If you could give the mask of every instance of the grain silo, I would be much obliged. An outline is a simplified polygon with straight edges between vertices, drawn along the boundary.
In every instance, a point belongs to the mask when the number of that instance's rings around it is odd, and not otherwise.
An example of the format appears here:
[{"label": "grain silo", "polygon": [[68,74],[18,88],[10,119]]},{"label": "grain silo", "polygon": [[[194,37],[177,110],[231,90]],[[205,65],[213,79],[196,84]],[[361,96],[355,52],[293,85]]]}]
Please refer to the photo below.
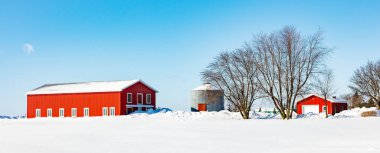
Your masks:
[{"label": "grain silo", "polygon": [[213,87],[208,82],[203,85],[193,89],[191,93],[191,111],[219,111],[224,110],[224,91]]}]

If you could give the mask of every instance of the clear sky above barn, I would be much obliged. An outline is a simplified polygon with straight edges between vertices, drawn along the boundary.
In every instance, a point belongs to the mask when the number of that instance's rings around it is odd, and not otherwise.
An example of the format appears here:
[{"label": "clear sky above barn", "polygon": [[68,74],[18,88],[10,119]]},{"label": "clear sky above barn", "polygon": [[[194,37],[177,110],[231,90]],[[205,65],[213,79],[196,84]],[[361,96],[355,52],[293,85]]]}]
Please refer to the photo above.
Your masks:
[{"label": "clear sky above barn", "polygon": [[374,0],[363,1],[359,0],[343,1],[279,1],[273,0],[267,1],[201,0],[182,1],[172,0],[162,0],[139,1],[131,0],[109,1],[105,0],[85,1],[67,0],[63,1],[37,0],[30,1],[22,0],[18,1],[0,1],[0,114],[11,115],[24,114],[26,110],[26,92],[44,84],[55,83],[101,81],[141,79],[159,91],[157,95],[157,106],[168,107],[178,110],[190,110],[190,91],[201,84],[200,73],[219,52],[238,48],[251,39],[253,34],[278,30],[285,25],[293,25],[306,34],[315,32],[320,27],[324,32],[325,44],[335,49],[326,63],[335,71],[335,83],[338,90],[337,95],[348,92],[349,80],[355,69],[364,64],[369,60],[376,60],[380,58],[380,20],[379,15],[380,1]]}]

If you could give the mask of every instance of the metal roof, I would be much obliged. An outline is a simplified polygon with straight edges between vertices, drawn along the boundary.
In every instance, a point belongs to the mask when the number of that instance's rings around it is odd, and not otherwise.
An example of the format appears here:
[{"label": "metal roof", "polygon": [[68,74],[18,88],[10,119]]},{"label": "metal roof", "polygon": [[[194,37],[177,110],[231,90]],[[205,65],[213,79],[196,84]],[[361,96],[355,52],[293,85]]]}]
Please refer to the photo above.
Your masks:
[{"label": "metal roof", "polygon": [[[327,98],[327,100],[333,103],[347,103],[347,100],[342,99],[338,98],[331,97]],[[323,99],[323,96],[320,96],[316,94],[310,94],[308,95],[304,98],[298,101],[297,103],[312,96],[315,96]]]},{"label": "metal roof", "polygon": [[157,90],[151,87],[147,84],[140,80],[129,80],[127,81],[108,81],[90,82],[68,83],[50,84],[46,84],[39,87],[28,92],[27,91],[27,95],[42,94],[51,94],[70,93],[82,93],[103,92],[119,92],[139,82],[141,82],[142,83],[156,92],[158,92]]}]

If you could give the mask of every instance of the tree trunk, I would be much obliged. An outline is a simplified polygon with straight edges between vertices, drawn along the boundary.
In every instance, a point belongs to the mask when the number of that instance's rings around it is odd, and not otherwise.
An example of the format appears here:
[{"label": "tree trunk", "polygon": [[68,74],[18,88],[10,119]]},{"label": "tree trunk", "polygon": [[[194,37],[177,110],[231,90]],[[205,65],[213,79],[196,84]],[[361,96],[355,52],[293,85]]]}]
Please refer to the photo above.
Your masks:
[{"label": "tree trunk", "polygon": [[293,111],[291,108],[288,108],[287,113],[287,119],[292,119],[292,115]]},{"label": "tree trunk", "polygon": [[325,96],[324,101],[326,110],[325,111],[325,118],[328,118],[328,109],[327,102],[327,98]]},{"label": "tree trunk", "polygon": [[286,118],[287,117],[285,112],[281,110],[279,110],[280,114],[282,119],[285,120]]},{"label": "tree trunk", "polygon": [[241,110],[241,114],[243,118],[244,119],[249,119],[249,110],[243,110],[242,112]]}]

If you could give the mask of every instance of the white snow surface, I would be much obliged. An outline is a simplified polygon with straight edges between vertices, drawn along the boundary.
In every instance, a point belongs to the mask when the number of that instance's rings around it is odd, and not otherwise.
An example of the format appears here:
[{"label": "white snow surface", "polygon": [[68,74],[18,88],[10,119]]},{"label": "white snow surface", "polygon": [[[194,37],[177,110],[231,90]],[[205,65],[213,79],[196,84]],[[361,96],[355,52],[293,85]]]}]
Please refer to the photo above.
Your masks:
[{"label": "white snow surface", "polygon": [[375,107],[368,108],[362,107],[364,108],[355,108],[350,110],[346,110],[341,112],[334,115],[333,118],[348,118],[357,117],[361,117],[361,114],[364,112],[371,111],[375,111],[377,112],[377,116],[380,116],[380,111]]},{"label": "white snow surface", "polygon": [[[117,153],[121,152],[158,153],[250,153],[322,153],[380,153],[380,134],[377,130],[380,126],[380,117],[372,117],[364,118],[358,117],[331,119],[317,119],[305,117],[301,119],[285,120],[277,119],[276,115],[271,115],[263,113],[254,113],[254,119],[242,120],[239,114],[225,111],[219,112],[198,112],[172,111],[168,109],[161,109],[157,111],[150,111],[146,113],[135,113],[131,115],[114,117],[66,118],[13,119],[7,120],[0,120],[0,152],[9,153],[66,153],[70,152],[91,153]],[[352,114],[359,111],[351,111]]]},{"label": "white snow surface", "polygon": [[204,84],[193,89],[193,91],[206,90],[221,90],[219,89],[218,89],[210,84],[206,83],[207,84]]},{"label": "white snow surface", "polygon": [[[92,82],[70,83],[51,84],[47,84],[37,88],[31,91],[27,92],[28,95],[39,94],[51,94],[70,93],[79,93],[100,92],[116,92],[121,91],[126,88],[135,84],[138,82],[140,82],[144,84],[149,87],[150,86],[140,80],[129,80],[127,81],[114,81]],[[156,90],[152,88],[152,90],[154,90],[157,92]]]}]

